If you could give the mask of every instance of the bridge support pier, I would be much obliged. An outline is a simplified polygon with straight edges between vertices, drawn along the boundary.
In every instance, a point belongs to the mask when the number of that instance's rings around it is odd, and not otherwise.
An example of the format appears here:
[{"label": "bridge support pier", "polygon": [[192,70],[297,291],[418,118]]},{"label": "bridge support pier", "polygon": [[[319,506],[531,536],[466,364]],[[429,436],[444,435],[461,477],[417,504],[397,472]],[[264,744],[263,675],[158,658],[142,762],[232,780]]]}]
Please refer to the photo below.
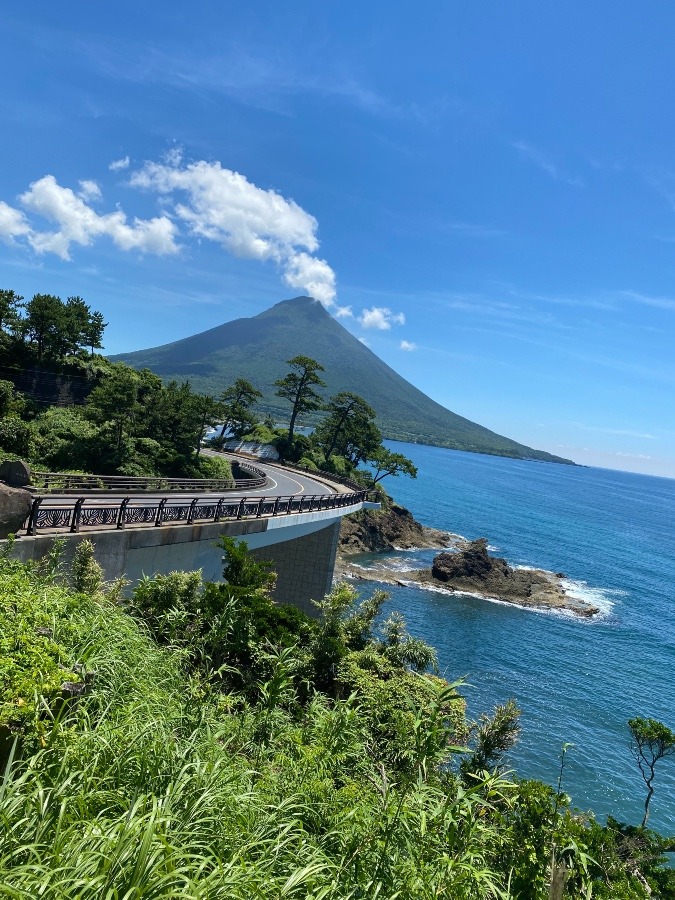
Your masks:
[{"label": "bridge support pier", "polygon": [[317,617],[318,611],[311,601],[320,601],[331,589],[340,528],[340,519],[329,526],[301,537],[252,550],[252,554],[257,561],[269,561],[277,574],[277,581],[272,595],[278,603],[293,604],[312,617]]}]

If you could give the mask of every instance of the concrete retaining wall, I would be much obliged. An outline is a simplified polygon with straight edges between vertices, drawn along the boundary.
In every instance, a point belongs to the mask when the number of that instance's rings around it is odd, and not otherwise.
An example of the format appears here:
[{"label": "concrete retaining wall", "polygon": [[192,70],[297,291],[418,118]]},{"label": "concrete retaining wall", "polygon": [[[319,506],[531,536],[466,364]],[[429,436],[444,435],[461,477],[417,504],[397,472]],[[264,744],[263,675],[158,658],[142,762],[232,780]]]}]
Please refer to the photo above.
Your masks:
[{"label": "concrete retaining wall", "polygon": [[80,541],[89,539],[94,543],[96,559],[102,567],[106,581],[124,577],[133,585],[143,576],[180,570],[202,569],[204,580],[222,581],[222,551],[215,543],[222,534],[245,540],[257,559],[271,560],[278,575],[274,596],[278,602],[292,603],[312,615],[317,615],[311,600],[320,600],[330,589],[336,553],[341,515],[361,508],[360,503],[353,508],[277,517],[215,523],[107,530],[90,530],[78,534],[23,536],[15,542],[12,555],[23,561],[40,559],[48,553],[59,538],[64,541],[64,564],[67,570]]}]

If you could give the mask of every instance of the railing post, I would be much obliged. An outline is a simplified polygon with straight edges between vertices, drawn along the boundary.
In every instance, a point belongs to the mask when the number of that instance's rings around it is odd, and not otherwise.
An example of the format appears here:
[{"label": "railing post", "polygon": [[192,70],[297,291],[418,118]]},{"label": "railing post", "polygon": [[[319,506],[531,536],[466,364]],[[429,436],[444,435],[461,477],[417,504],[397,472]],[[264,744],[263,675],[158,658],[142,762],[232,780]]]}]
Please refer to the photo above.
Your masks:
[{"label": "railing post", "polygon": [[194,498],[191,502],[188,514],[187,523],[188,525],[193,524],[194,517],[194,513],[198,498]]},{"label": "railing post", "polygon": [[279,501],[279,497],[278,494],[275,500],[274,505],[272,513],[272,517],[276,516],[278,511]]},{"label": "railing post", "polygon": [[261,497],[259,501],[258,507],[257,509],[256,518],[260,518],[262,515],[262,511],[265,499],[265,497]]},{"label": "railing post", "polygon": [[221,515],[222,514],[223,498],[221,497],[218,501],[215,512],[214,516],[214,520],[216,523],[220,521]]},{"label": "railing post", "polygon": [[126,519],[126,511],[130,498],[127,497],[122,500],[120,506],[118,513],[117,529],[122,529],[125,527]]},{"label": "railing post", "polygon": [[79,532],[80,528],[80,523],[81,509],[84,502],[85,498],[79,498],[76,502],[73,509],[72,519],[71,523],[70,532],[73,533]]},{"label": "railing post", "polygon": [[164,509],[166,505],[168,498],[164,498],[160,500],[158,507],[155,522],[155,526],[161,526],[163,518]]},{"label": "railing post", "polygon": [[245,509],[246,498],[242,497],[239,504],[237,515],[237,519],[242,519]]},{"label": "railing post", "polygon": [[26,534],[32,537],[35,533],[38,513],[43,499],[42,497],[38,497],[33,500],[30,514],[29,514]]}]

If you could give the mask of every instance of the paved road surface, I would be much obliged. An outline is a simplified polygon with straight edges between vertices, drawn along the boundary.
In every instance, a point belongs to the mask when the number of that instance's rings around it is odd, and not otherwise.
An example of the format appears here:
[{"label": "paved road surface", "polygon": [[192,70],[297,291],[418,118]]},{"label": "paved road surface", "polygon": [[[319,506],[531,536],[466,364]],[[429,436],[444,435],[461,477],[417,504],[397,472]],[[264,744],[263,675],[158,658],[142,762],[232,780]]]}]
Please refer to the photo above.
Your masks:
[{"label": "paved road surface", "polygon": [[79,497],[86,496],[86,508],[99,506],[103,507],[114,505],[129,496],[133,504],[141,504],[149,507],[156,506],[162,498],[168,498],[170,503],[182,503],[194,499],[207,500],[222,496],[232,500],[242,497],[285,497],[293,495],[320,496],[336,493],[336,488],[303,473],[285,470],[267,463],[262,463],[256,460],[254,464],[268,475],[269,483],[264,487],[239,491],[215,492],[181,492],[143,491],[136,493],[110,491],[103,494],[90,495],[86,492],[62,494],[45,494],[41,508],[71,506]]}]

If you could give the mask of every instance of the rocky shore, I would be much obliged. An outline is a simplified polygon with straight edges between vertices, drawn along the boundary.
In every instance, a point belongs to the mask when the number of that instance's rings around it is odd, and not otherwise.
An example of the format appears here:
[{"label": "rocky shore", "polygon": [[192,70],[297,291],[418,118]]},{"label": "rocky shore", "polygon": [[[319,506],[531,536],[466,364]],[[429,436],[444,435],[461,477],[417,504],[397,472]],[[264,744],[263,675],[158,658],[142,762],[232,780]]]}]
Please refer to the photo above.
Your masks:
[{"label": "rocky shore", "polygon": [[[455,534],[425,527],[416,521],[408,510],[393,503],[379,513],[369,511],[343,519],[336,570],[337,576],[409,586],[417,584],[421,587],[440,589],[449,593],[467,593],[528,608],[569,612],[580,617],[591,617],[601,612],[597,606],[571,595],[564,586],[564,574],[535,569],[513,568],[502,558],[489,556],[487,539],[481,538],[470,542]],[[431,568],[408,571],[403,574],[379,565],[360,566],[351,557],[362,553],[391,551],[397,549],[438,549],[444,550],[435,557]]]},{"label": "rocky shore", "polygon": [[384,552],[400,549],[439,549],[454,546],[454,541],[462,540],[458,535],[421,525],[407,509],[390,500],[379,510],[367,510],[342,518],[338,551],[340,559],[356,554],[372,552]]}]

